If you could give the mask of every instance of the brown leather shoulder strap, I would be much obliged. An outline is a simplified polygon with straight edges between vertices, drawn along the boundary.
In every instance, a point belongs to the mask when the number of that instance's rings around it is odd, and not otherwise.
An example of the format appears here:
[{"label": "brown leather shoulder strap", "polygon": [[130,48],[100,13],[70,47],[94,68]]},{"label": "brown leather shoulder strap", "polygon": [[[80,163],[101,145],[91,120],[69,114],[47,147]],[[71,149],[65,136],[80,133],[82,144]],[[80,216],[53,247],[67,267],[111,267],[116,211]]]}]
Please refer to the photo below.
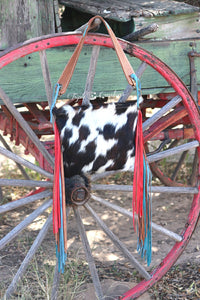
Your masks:
[{"label": "brown leather shoulder strap", "polygon": [[126,77],[127,80],[130,85],[133,85],[134,83],[130,75],[135,73],[127,58],[114,33],[106,21],[100,16],[96,16],[92,18],[91,18],[88,23],[78,44],[75,50],[62,73],[57,83],[61,85],[61,90],[60,88],[59,95],[60,95],[64,94],[69,84],[71,79],[81,51],[86,37],[89,30],[91,29],[93,21],[98,18],[102,21],[106,28],[111,38],[116,52],[122,68]]}]

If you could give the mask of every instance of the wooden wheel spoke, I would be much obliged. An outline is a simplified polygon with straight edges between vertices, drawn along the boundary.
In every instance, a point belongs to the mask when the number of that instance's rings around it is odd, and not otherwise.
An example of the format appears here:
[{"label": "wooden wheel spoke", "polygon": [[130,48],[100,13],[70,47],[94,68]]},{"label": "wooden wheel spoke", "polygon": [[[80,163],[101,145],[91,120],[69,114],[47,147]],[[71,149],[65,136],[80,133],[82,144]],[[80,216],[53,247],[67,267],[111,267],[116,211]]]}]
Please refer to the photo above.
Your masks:
[{"label": "wooden wheel spoke", "polygon": [[119,173],[119,171],[109,171],[101,173],[97,174],[99,173],[91,175],[91,180],[94,181],[98,180],[99,179],[103,178],[107,176],[112,175],[116,173]]},{"label": "wooden wheel spoke", "polygon": [[[122,103],[126,101],[131,94],[133,90],[133,86],[132,85],[128,85],[126,88],[118,101],[120,103]],[[147,64],[144,62],[142,62],[136,72],[137,77],[140,78],[146,69],[148,65],[149,64]]]},{"label": "wooden wheel spoke", "polygon": [[[157,186],[152,186],[151,188],[151,192],[154,193],[171,193],[190,194],[197,194],[198,192],[198,188],[192,187],[175,187]],[[94,184],[93,186],[92,184],[92,189],[98,191],[115,191],[128,192],[132,192],[133,188],[132,185],[120,185]]]},{"label": "wooden wheel spoke", "polygon": [[27,254],[21,265],[13,279],[6,292],[4,296],[5,299],[8,299],[14,292],[16,288],[18,283],[24,274],[31,260],[35,254],[37,250],[40,246],[48,231],[52,223],[52,214],[50,214],[48,218],[37,236]]},{"label": "wooden wheel spoke", "polygon": [[142,61],[136,72],[137,77],[140,78],[141,78],[141,77],[145,71],[147,69],[148,65],[147,63],[143,61],[143,63]]},{"label": "wooden wheel spoke", "polygon": [[35,219],[40,215],[48,208],[52,205],[52,199],[50,200],[48,200],[43,204],[39,207],[32,213],[20,223],[5,236],[0,240],[0,249],[1,249],[12,240],[23,230]]},{"label": "wooden wheel spoke", "polygon": [[23,198],[20,199],[15,201],[12,201],[6,204],[0,206],[0,214],[3,213],[7,212],[25,205],[28,204],[29,204],[35,201],[43,199],[43,198],[52,197],[52,191],[48,190],[45,190],[45,191],[37,193],[33,195]]},{"label": "wooden wheel spoke", "polygon": [[190,184],[193,186],[196,182],[197,173],[198,165],[198,159],[199,161],[198,154],[197,150],[196,148],[194,157],[193,162],[192,169],[193,171],[190,177]]},{"label": "wooden wheel spoke", "polygon": [[[101,198],[94,195],[92,195],[92,198],[96,201],[126,216],[132,219],[133,219],[133,213],[115,204],[105,200]],[[160,232],[165,235],[179,242],[182,241],[182,236],[179,235],[175,233],[174,232],[167,229],[162,226],[159,225],[153,222],[152,223],[152,229],[153,229],[158,232]],[[137,219],[137,215],[135,215],[135,219]]]},{"label": "wooden wheel spoke", "polygon": [[96,268],[93,256],[92,255],[90,247],[83,224],[81,218],[78,208],[74,208],[74,212],[78,228],[81,238],[85,253],[88,264],[92,278],[96,293],[98,299],[103,300],[104,298],[100,282]]},{"label": "wooden wheel spoke", "polygon": [[58,295],[56,294],[58,294],[58,290],[60,279],[60,272],[58,270],[58,261],[56,261],[56,263],[54,271],[54,275],[52,287],[51,296],[51,300],[56,300]]},{"label": "wooden wheel spoke", "polygon": [[45,87],[47,98],[47,102],[48,100],[49,107],[51,107],[53,91],[52,93],[52,87],[50,75],[48,64],[47,58],[46,55],[46,51],[44,50],[40,50],[42,51],[39,51],[41,65],[42,71]]},{"label": "wooden wheel spoke", "polygon": [[143,131],[144,131],[152,125],[168,112],[173,108],[179,103],[183,100],[182,99],[180,96],[176,96],[171,100],[157,112],[147,120],[143,123]]},{"label": "wooden wheel spoke", "polygon": [[176,186],[171,187],[165,186],[152,186],[151,191],[153,193],[162,193],[179,194],[198,194],[198,188],[196,187],[188,187],[180,186],[182,187]]},{"label": "wooden wheel spoke", "polygon": [[124,208],[115,204],[104,199],[100,197],[93,194],[91,195],[92,199],[106,206],[107,207],[112,209],[122,214],[131,218],[133,217],[133,216],[132,212],[131,212]]},{"label": "wooden wheel spoke", "polygon": [[[54,275],[52,287],[51,292],[51,300],[57,300],[58,296],[58,291],[60,280],[60,273],[58,269],[58,260],[56,260],[56,264],[54,270]],[[66,219],[68,225],[68,218],[69,216],[70,208],[68,205],[66,208]],[[70,247],[69,245],[68,249],[68,251]]]},{"label": "wooden wheel spoke", "polygon": [[127,192],[131,192],[133,188],[132,189],[132,185],[119,185],[113,184],[115,185],[99,184],[93,184],[91,187],[92,190],[96,191],[100,190],[98,191],[116,191]]},{"label": "wooden wheel spoke", "polygon": [[97,61],[99,56],[100,46],[93,46],[89,69],[86,81],[85,89],[83,97],[82,105],[89,105],[90,101],[90,98],[92,90],[94,80],[96,69]]},{"label": "wooden wheel spoke", "polygon": [[23,129],[31,140],[37,147],[41,153],[42,153],[45,158],[50,164],[52,166],[54,166],[54,160],[50,153],[49,153],[45,147],[34,132],[18,111],[8,96],[3,90],[4,89],[0,88],[0,97],[6,106],[12,114]]},{"label": "wooden wheel spoke", "polygon": [[34,180],[12,179],[0,179],[0,186],[13,186],[30,187],[42,187],[49,188],[53,187],[53,183],[48,181],[40,181]]},{"label": "wooden wheel spoke", "polygon": [[0,146],[0,154],[1,154],[14,161],[25,166],[26,167],[32,170],[37,172],[42,175],[53,180],[53,174],[50,173],[46,171],[40,167],[36,165],[35,165],[27,160],[4,148]]},{"label": "wooden wheel spoke", "polygon": [[114,244],[123,254],[137,270],[139,272],[141,276],[147,280],[148,280],[152,277],[149,274],[139,262],[135,258],[129,251],[126,247],[118,238],[107,226],[99,217],[91,207],[90,207],[86,202],[85,207],[87,210],[92,216],[97,223],[106,234],[111,240]]},{"label": "wooden wheel spoke", "polygon": [[177,154],[179,154],[187,150],[194,149],[192,148],[197,148],[199,146],[199,142],[196,140],[173,148],[166,150],[156,154],[149,155],[148,157],[148,161],[149,163],[157,161],[170,156]]}]

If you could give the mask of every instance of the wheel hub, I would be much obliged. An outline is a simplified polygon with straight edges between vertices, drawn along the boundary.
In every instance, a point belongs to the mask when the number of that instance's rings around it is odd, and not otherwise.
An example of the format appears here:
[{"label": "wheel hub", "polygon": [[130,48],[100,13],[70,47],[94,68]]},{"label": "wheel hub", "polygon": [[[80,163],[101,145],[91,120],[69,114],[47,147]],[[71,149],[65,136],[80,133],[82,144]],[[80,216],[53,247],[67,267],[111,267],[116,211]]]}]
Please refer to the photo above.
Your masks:
[{"label": "wheel hub", "polygon": [[84,204],[89,200],[90,196],[90,194],[89,181],[87,177],[83,175],[76,175],[69,178],[65,178],[65,184],[66,204],[69,205],[77,205],[79,206]]}]

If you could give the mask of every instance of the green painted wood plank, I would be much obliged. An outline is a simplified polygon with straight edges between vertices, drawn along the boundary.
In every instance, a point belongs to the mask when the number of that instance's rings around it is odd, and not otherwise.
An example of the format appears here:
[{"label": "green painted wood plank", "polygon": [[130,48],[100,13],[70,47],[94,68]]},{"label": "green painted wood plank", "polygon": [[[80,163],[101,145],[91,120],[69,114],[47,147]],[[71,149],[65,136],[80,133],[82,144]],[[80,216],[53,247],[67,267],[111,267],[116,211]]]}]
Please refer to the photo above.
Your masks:
[{"label": "green painted wood plank", "polygon": [[[39,53],[35,53],[14,62],[0,70],[0,85],[10,97],[14,103],[46,101],[46,95],[39,57]],[[101,48],[94,81],[93,92],[93,96],[117,96],[121,94],[127,84],[126,80],[122,71],[115,52],[111,49]],[[190,84],[190,74],[188,52],[192,49],[190,45],[191,39],[186,41],[156,42],[140,42],[139,44],[144,48],[152,52],[159,57],[177,73],[188,87]],[[91,46],[85,46],[82,51],[76,68],[66,94],[61,98],[81,98],[83,94],[91,53]],[[73,51],[73,47],[67,48],[51,49],[47,51],[47,56],[51,77],[52,87],[56,83]],[[167,82],[152,68],[148,67],[141,79],[143,94],[152,94],[160,92],[170,92]],[[197,80],[200,90],[200,58],[196,58],[195,61],[197,72]],[[137,70],[140,63],[137,59],[133,57],[129,58],[134,70]],[[196,40],[196,51],[200,52],[200,40]]]}]

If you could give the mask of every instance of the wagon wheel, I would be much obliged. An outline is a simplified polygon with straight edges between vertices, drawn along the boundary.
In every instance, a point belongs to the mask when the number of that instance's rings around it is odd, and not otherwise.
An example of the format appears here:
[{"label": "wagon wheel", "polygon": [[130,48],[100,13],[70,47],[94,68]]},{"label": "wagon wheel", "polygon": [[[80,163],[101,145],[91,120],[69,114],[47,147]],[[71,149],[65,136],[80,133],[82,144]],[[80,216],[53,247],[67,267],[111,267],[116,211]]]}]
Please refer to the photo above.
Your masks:
[{"label": "wagon wheel", "polygon": [[[159,262],[153,260],[153,270],[149,270],[137,254],[132,254],[136,247],[135,234],[131,234],[128,241],[121,242],[116,234],[112,232],[103,220],[98,214],[99,205],[104,207],[104,211],[111,214],[111,218],[116,216],[122,219],[126,226],[125,231],[132,222],[132,213],[124,205],[130,208],[131,202],[126,203],[132,189],[131,185],[104,184],[96,183],[100,176],[92,176],[91,188],[93,192],[89,201],[82,206],[74,206],[74,215],[83,244],[96,294],[99,299],[104,299],[100,281],[95,263],[98,264],[97,259],[93,257],[94,251],[90,248],[83,223],[82,210],[87,212],[116,247],[117,259],[125,264],[129,263],[139,274],[140,282],[121,295],[121,299],[135,299],[156,283],[167,272],[184,250],[195,228],[199,214],[199,185],[198,181],[199,171],[199,164],[195,187],[169,187],[153,185],[152,192],[160,195],[152,200],[156,208],[158,198],[162,198],[163,194],[178,194],[186,193],[190,199],[188,213],[184,220],[177,220],[168,227],[165,219],[161,224],[152,223],[154,237],[159,239],[157,246],[157,252],[162,253]],[[13,102],[21,102],[15,100],[15,94],[9,97],[5,87],[1,82],[0,97],[3,102],[1,113],[1,124],[4,134],[8,133],[16,142],[24,145],[26,151],[31,153],[40,163],[40,167],[12,152],[5,147],[1,147],[0,151],[2,155],[40,174],[48,180],[14,179],[0,179],[0,186],[23,186],[40,188],[30,194],[22,196],[18,200],[0,206],[0,212],[4,213],[42,199],[48,199],[0,241],[0,250],[6,245],[41,214],[45,211],[50,215],[41,229],[8,288],[5,293],[8,299],[13,293],[20,279],[26,270],[33,256],[47,233],[51,223],[51,214],[47,210],[51,205],[51,198],[53,158],[51,154],[51,142],[41,141],[43,136],[52,134],[52,129],[48,121],[48,109],[43,110],[33,103],[26,105],[26,111],[23,105],[13,105]],[[158,153],[149,155],[148,159],[150,163],[181,153],[189,149],[197,149],[199,163],[200,117],[198,109],[190,94],[182,82],[172,70],[157,58],[145,50],[136,45],[120,40],[121,46],[130,56],[134,56],[139,66],[136,74],[142,79],[149,68],[154,70],[164,78],[176,95],[157,112],[148,118],[143,125],[144,135],[146,143],[164,139],[166,132],[170,135],[179,135],[183,145],[173,147],[168,150],[163,149]],[[47,100],[51,102],[52,91],[47,57],[51,48],[72,45],[78,44],[81,34],[62,34],[43,37],[31,40],[3,53],[0,58],[1,71],[11,71],[10,67],[14,61],[23,60],[23,67],[27,68],[34,53],[34,60],[39,51],[47,97]],[[110,38],[106,36],[90,34],[86,39],[86,44],[105,46],[109,48],[113,47]],[[55,298],[59,278],[56,264],[52,294],[52,298]],[[124,201],[116,201],[113,191],[117,193],[124,193]],[[185,117],[193,127],[181,126],[181,121]],[[106,195],[106,191],[111,191],[112,195],[102,196],[102,192]],[[109,243],[104,241],[101,249]],[[163,243],[167,246],[167,250],[163,250]],[[118,228],[119,233],[124,228]],[[187,132],[187,139],[183,138]],[[107,174],[100,175],[106,178]],[[102,261],[106,259],[105,254]]]}]

